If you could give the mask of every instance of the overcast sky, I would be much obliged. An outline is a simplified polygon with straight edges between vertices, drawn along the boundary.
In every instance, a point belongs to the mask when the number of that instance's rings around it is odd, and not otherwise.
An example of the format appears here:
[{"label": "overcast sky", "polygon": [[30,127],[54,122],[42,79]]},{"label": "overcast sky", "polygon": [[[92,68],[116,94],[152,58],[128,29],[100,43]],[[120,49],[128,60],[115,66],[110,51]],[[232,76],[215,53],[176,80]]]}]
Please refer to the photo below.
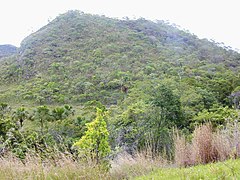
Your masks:
[{"label": "overcast sky", "polygon": [[201,38],[213,39],[218,42],[224,42],[225,45],[238,49],[240,49],[240,30],[239,15],[240,1],[238,0],[7,0],[0,3],[0,20],[1,24],[0,31],[0,44],[11,44],[19,46],[24,37],[37,30],[48,23],[48,20],[52,20],[58,15],[67,11],[76,9],[87,13],[105,15],[109,17],[125,17],[136,18],[141,17],[152,20],[167,20],[180,26]]}]

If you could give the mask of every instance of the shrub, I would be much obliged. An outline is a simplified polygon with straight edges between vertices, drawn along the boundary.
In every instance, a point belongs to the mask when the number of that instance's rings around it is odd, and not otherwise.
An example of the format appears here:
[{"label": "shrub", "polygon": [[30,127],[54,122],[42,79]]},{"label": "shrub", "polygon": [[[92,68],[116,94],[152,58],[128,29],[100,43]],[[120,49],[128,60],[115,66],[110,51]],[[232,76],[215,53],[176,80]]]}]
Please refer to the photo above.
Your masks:
[{"label": "shrub", "polygon": [[79,141],[74,144],[75,147],[79,148],[79,152],[82,153],[93,160],[96,160],[97,163],[105,157],[110,153],[110,146],[108,142],[109,136],[108,130],[107,129],[107,125],[104,119],[103,120],[103,115],[102,111],[98,107],[97,110],[96,119],[92,122],[87,124],[87,130],[85,134]]}]

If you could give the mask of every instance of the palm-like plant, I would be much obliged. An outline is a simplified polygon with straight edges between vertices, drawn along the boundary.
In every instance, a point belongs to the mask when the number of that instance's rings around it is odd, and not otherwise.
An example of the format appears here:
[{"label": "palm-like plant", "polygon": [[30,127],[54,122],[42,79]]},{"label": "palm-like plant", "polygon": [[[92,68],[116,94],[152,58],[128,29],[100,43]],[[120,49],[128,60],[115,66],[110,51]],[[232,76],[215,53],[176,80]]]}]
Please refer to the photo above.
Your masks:
[{"label": "palm-like plant", "polygon": [[43,133],[44,127],[44,123],[52,119],[49,108],[46,106],[39,106],[39,108],[38,106],[36,110],[35,110],[33,119],[36,120],[40,122],[41,129],[42,135]]},{"label": "palm-like plant", "polygon": [[71,107],[73,106],[68,105],[64,105],[64,107],[56,107],[56,108],[52,110],[52,116],[54,120],[61,120],[65,119],[71,115],[73,116],[75,112],[73,108]]},{"label": "palm-like plant", "polygon": [[29,114],[28,111],[26,111],[24,107],[21,107],[19,108],[15,111],[14,111],[12,116],[14,120],[18,121],[20,125],[20,127],[23,127],[23,122],[27,119],[29,118]]}]

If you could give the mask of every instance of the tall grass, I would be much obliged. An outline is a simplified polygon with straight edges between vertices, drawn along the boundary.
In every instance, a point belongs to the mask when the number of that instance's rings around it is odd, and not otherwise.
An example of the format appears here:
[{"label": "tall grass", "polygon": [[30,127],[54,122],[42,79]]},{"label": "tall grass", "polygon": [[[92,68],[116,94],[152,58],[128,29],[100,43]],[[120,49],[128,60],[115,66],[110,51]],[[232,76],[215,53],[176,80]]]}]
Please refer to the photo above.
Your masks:
[{"label": "tall grass", "polygon": [[40,158],[36,156],[29,156],[23,161],[13,156],[9,155],[9,156],[0,159],[0,179],[17,179],[21,180],[30,179],[37,179],[41,180],[48,179],[102,179],[110,179],[110,175],[105,171],[93,163],[85,162],[76,162],[71,158],[66,156],[62,156],[55,160],[54,164],[51,160],[46,160],[44,161]]},{"label": "tall grass", "polygon": [[133,156],[125,152],[125,153],[120,154],[117,158],[112,161],[112,168],[110,172],[112,178],[121,179],[128,179],[132,177],[141,176],[149,173],[157,169],[170,166],[169,162],[161,157],[162,156],[156,156],[153,158],[148,154],[151,152],[143,151],[137,153]]},{"label": "tall grass", "polygon": [[118,155],[118,157],[111,161],[111,167],[110,171],[106,171],[104,167],[95,163],[91,161],[75,161],[73,157],[66,155],[62,154],[57,156],[53,159],[47,159],[43,160],[39,157],[35,155],[34,156],[28,155],[24,161],[19,159],[12,155],[8,155],[5,157],[0,158],[0,179],[15,179],[19,180],[34,179],[42,180],[49,179],[64,179],[68,180],[81,179],[85,180],[108,179],[129,179],[138,176],[144,175],[149,173],[159,168],[166,167],[169,163],[160,157],[150,158],[147,152],[139,152],[133,156],[127,153],[123,153]]},{"label": "tall grass", "polygon": [[236,158],[240,156],[240,141],[239,143],[240,131],[237,122],[229,124],[225,128],[221,130],[213,131],[211,124],[202,125],[196,128],[193,133],[193,137],[191,141],[187,143],[185,136],[179,134],[179,132],[176,132],[174,137],[175,151],[175,161],[177,165],[182,166],[186,166],[200,164],[205,164],[210,162],[221,161],[231,158]]},{"label": "tall grass", "polygon": [[191,146],[189,146],[189,143],[187,143],[185,136],[179,134],[179,132],[177,131],[174,137],[175,153],[175,162],[177,166],[186,166],[192,164],[191,161],[191,149],[190,151]]}]

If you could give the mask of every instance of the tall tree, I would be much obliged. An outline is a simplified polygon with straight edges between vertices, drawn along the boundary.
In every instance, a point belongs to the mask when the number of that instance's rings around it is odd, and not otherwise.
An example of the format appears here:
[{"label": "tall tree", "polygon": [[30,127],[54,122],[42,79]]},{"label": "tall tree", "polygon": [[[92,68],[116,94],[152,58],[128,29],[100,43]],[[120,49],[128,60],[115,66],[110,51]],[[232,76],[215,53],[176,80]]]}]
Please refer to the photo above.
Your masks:
[{"label": "tall tree", "polygon": [[153,91],[151,101],[152,109],[151,107],[149,120],[147,123],[147,127],[146,127],[152,136],[153,139],[155,143],[151,146],[153,154],[156,154],[162,151],[166,151],[167,154],[170,158],[171,152],[171,148],[172,144],[170,135],[171,131],[171,128],[175,126],[179,127],[184,126],[183,117],[182,113],[180,100],[179,96],[175,95],[173,92],[167,85],[162,84],[153,89]]},{"label": "tall tree", "polygon": [[153,106],[158,108],[159,114],[160,112],[159,122],[157,122],[157,126],[161,125],[161,121],[166,121],[166,125],[169,127],[175,125],[180,126],[182,125],[182,121],[183,119],[181,107],[180,98],[179,96],[175,95],[171,89],[165,85],[161,85],[154,89],[153,92],[151,102]]}]

